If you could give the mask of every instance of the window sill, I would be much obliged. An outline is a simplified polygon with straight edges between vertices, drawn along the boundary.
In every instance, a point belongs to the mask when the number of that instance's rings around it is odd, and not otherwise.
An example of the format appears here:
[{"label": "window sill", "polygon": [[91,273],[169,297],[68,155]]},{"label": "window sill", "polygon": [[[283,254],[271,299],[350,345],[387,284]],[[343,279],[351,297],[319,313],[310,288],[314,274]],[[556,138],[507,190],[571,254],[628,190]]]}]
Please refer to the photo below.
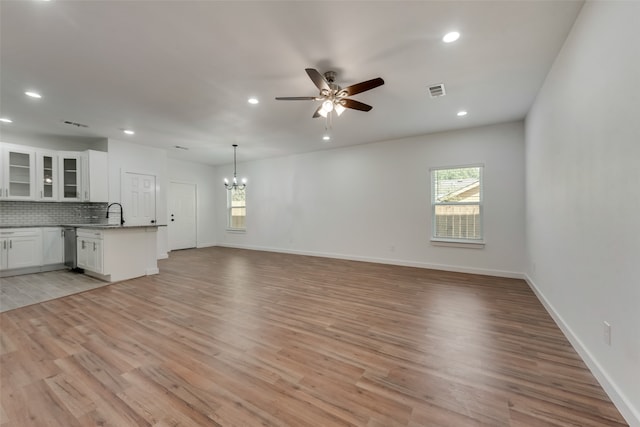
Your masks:
[{"label": "window sill", "polygon": [[246,233],[246,229],[232,228],[228,228],[227,227],[226,232],[231,233],[237,233],[242,234]]},{"label": "window sill", "polygon": [[484,241],[472,241],[460,240],[438,239],[431,239],[431,244],[435,246],[452,247],[464,248],[477,249],[482,249],[486,246]]}]

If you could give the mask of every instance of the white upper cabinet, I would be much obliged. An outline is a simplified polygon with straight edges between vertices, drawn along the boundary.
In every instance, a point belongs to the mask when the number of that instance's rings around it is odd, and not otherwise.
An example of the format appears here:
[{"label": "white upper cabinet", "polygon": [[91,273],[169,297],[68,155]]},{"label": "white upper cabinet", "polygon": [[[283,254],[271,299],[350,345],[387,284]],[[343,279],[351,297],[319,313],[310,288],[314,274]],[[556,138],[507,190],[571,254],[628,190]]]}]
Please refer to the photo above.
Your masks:
[{"label": "white upper cabinet", "polygon": [[58,158],[56,152],[44,151],[38,151],[36,157],[36,183],[37,187],[36,194],[36,199],[44,201],[57,201],[58,199],[59,180],[58,165]]},{"label": "white upper cabinet", "polygon": [[6,144],[2,148],[2,199],[7,200],[33,200],[35,196],[35,151],[24,147],[15,146]]},{"label": "white upper cabinet", "polygon": [[82,200],[86,202],[108,202],[108,157],[107,153],[93,150],[86,150],[82,156]]},{"label": "white upper cabinet", "polygon": [[14,144],[0,143],[0,200],[70,201],[77,202],[108,202],[108,156],[106,152],[87,150],[83,152],[48,150]]},{"label": "white upper cabinet", "polygon": [[81,192],[82,188],[81,183],[82,176],[81,171],[81,153],[77,152],[58,152],[59,170],[60,188],[59,201],[82,201]]}]

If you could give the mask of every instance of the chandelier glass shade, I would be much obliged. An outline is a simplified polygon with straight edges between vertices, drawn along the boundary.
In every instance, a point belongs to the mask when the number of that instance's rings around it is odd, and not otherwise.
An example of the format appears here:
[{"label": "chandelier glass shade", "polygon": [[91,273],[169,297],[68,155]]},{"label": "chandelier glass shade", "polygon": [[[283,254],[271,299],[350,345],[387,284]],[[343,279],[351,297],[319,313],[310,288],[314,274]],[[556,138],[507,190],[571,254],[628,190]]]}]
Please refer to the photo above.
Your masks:
[{"label": "chandelier glass shade", "polygon": [[339,117],[345,110],[345,106],[341,105],[340,100],[334,99],[336,100],[326,99],[322,104],[322,108],[318,112],[321,116],[326,118],[334,110]]},{"label": "chandelier glass shade", "polygon": [[238,181],[236,171],[236,152],[238,145],[233,143],[234,153],[234,170],[233,177],[231,183],[226,177],[224,180],[224,184],[227,190],[231,190],[235,189],[238,190],[242,190],[246,188],[246,182],[247,182],[246,178],[242,178],[239,184]]}]

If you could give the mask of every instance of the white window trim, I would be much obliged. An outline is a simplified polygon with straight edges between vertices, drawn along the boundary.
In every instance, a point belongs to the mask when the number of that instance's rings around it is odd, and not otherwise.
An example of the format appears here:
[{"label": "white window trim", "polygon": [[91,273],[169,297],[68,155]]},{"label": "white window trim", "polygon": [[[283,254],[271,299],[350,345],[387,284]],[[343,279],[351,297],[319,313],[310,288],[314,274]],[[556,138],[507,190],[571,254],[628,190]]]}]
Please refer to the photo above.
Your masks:
[{"label": "white window trim", "polygon": [[476,249],[481,249],[485,247],[485,242],[482,240],[475,241],[467,240],[443,239],[439,238],[432,238],[430,243],[434,246],[451,247],[463,248]]},{"label": "white window trim", "polygon": [[246,233],[246,228],[233,228],[227,227],[226,230],[226,232],[233,234],[242,234]]},{"label": "white window trim", "polygon": [[[232,190],[227,190],[227,196],[226,219],[226,232],[233,234],[239,234],[246,233],[246,224],[244,228],[235,228],[230,226],[231,220],[231,208],[232,210],[231,201],[231,196],[233,192]],[[245,222],[246,220],[246,207],[247,203],[246,198],[246,192],[245,195]]]},{"label": "white window trim", "polygon": [[435,207],[438,205],[460,205],[460,203],[435,203],[433,194],[430,195],[431,213],[431,237],[430,241],[433,246],[452,247],[465,248],[482,249],[485,247],[484,210],[484,164],[479,163],[475,164],[470,164],[453,166],[433,167],[429,169],[430,191],[433,192],[433,171],[449,169],[471,168],[480,167],[480,201],[477,203],[465,203],[465,205],[478,205],[480,212],[480,219],[481,239],[461,239],[434,237],[435,231]]}]

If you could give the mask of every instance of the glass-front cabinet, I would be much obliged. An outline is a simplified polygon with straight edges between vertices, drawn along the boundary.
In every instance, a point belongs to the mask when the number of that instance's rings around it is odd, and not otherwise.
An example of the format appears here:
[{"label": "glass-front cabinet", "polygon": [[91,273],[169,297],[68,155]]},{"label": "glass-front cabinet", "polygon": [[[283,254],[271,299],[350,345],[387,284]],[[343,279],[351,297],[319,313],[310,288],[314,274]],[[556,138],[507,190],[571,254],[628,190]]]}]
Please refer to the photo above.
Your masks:
[{"label": "glass-front cabinet", "polygon": [[27,150],[16,148],[3,148],[2,157],[2,199],[23,200],[33,200],[35,193],[35,151]]},{"label": "glass-front cabinet", "polygon": [[60,151],[0,142],[0,200],[27,200],[47,202],[52,201],[69,201],[108,202],[108,156],[106,152],[92,150],[78,151]]},{"label": "glass-front cabinet", "polygon": [[37,199],[41,200],[58,201],[58,158],[56,153],[48,152],[38,152],[36,166],[37,164],[37,182],[38,188],[36,196]]},{"label": "glass-front cabinet", "polygon": [[59,196],[59,200],[64,201],[81,201],[81,172],[80,168],[81,160],[80,161],[81,155],[77,153],[58,152],[58,158],[60,171],[61,187],[61,193]]}]

